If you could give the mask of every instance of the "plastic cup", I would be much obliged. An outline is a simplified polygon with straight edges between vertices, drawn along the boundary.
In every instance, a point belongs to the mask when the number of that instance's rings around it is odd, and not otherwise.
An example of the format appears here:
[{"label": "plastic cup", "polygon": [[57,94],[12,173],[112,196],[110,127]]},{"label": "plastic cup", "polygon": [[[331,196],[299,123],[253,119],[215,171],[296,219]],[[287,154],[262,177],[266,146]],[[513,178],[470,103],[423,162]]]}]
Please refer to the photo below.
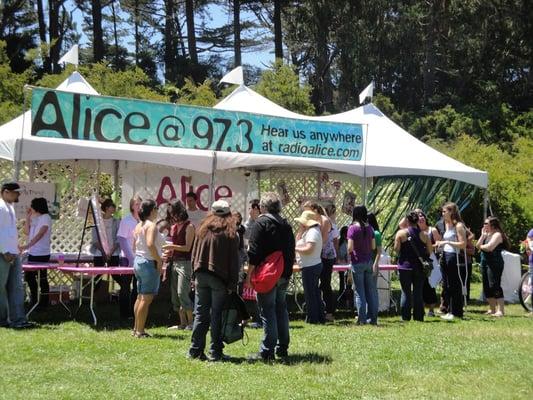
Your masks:
[{"label": "plastic cup", "polygon": [[65,257],[63,253],[59,253],[61,254],[58,254],[57,258],[58,264],[60,267],[64,265],[64,263]]}]

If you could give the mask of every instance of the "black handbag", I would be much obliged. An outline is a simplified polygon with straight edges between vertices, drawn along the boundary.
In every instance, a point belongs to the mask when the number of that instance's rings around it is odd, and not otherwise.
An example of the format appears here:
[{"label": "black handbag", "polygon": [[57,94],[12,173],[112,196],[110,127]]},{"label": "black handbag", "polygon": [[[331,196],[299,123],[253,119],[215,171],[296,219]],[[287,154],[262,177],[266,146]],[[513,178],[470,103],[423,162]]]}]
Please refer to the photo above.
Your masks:
[{"label": "black handbag", "polygon": [[417,248],[413,242],[413,239],[409,232],[408,234],[408,239],[407,239],[410,245],[418,258],[422,268],[422,271],[426,277],[430,276],[433,270],[433,265],[431,260],[429,260],[422,258]]},{"label": "black handbag", "polygon": [[251,318],[246,310],[246,306],[243,299],[236,293],[231,293],[227,298],[222,313],[222,339],[225,344],[230,344],[243,339],[245,335],[243,322]]}]

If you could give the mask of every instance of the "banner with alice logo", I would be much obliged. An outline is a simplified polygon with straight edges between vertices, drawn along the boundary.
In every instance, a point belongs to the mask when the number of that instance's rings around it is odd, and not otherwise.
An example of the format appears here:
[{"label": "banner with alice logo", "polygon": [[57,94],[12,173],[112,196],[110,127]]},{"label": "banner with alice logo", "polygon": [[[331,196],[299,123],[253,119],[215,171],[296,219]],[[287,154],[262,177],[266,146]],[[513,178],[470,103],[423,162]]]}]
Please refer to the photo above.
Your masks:
[{"label": "banner with alice logo", "polygon": [[40,88],[34,88],[32,96],[32,135],[41,137],[130,144],[257,154],[361,161],[363,150],[363,125],[270,116],[252,113],[221,110],[210,108],[112,97],[87,95]]}]

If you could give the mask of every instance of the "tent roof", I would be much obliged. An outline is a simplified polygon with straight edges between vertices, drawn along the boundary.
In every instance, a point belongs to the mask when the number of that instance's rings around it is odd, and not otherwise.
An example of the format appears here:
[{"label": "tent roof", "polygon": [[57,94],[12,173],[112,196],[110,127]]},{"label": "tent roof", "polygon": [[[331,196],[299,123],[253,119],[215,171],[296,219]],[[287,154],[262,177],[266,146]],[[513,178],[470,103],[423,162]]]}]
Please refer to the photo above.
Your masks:
[{"label": "tent roof", "polygon": [[[213,151],[205,151],[125,144],[113,144],[89,141],[46,138],[31,136],[31,109],[23,114],[0,127],[0,158],[15,161],[20,157],[20,161],[51,160],[80,159],[119,160],[152,163],[208,173],[212,170]],[[81,94],[100,95],[78,72],[74,72],[63,82],[58,86],[57,90]]]},{"label": "tent roof", "polygon": [[475,169],[441,153],[415,138],[387,117],[372,103],[343,113],[317,117],[309,117],[294,113],[279,106],[250,89],[242,85],[215,106],[215,108],[236,111],[244,111],[284,117],[346,123],[358,123],[366,126],[366,167],[365,160],[357,161],[331,160],[246,154],[242,157],[230,157],[223,153],[218,156],[217,167],[222,169],[240,166],[253,167],[292,166],[312,166],[350,173],[366,177],[383,176],[412,175],[442,177],[465,182],[485,188],[488,183],[488,176],[486,172]]}]

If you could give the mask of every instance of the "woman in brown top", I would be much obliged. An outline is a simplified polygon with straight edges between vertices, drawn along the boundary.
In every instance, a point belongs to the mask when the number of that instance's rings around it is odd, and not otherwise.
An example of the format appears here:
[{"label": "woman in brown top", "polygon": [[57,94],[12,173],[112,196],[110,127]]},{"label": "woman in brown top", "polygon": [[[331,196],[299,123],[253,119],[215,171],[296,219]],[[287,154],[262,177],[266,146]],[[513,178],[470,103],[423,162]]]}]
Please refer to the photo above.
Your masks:
[{"label": "woman in brown top", "polygon": [[[204,360],[219,361],[224,359],[222,336],[222,310],[228,294],[235,291],[237,287],[239,268],[239,239],[235,220],[231,214],[229,205],[226,201],[218,200],[213,203],[211,208],[212,212],[205,218],[198,229],[192,252],[192,263],[195,276],[195,313],[192,336],[192,342],[189,351],[189,358]],[[206,334],[210,327],[211,331],[211,343],[209,357],[205,356]]]},{"label": "woman in brown top", "polygon": [[172,244],[164,247],[172,252],[171,262],[169,263],[170,271],[171,300],[174,310],[179,313],[180,324],[175,328],[192,330],[193,314],[193,304],[189,295],[190,291],[192,271],[191,260],[191,252],[195,236],[195,229],[189,218],[185,207],[181,201],[177,200],[170,205],[170,214],[173,224],[171,228],[170,235],[172,239]]}]

